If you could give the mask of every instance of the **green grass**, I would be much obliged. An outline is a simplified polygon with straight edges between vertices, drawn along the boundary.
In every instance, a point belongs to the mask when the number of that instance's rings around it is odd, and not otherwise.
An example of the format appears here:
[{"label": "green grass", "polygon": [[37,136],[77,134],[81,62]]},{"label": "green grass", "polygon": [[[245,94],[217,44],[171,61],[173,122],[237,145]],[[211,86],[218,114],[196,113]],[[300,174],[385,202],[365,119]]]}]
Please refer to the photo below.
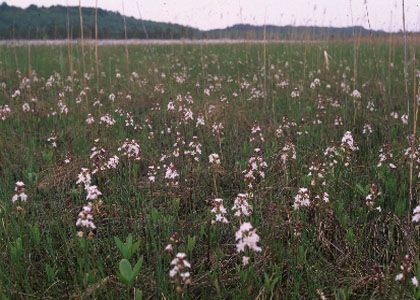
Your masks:
[{"label": "green grass", "polygon": [[[357,81],[353,81],[353,43],[267,44],[265,62],[263,44],[129,46],[129,70],[126,69],[124,47],[99,47],[101,78],[96,78],[94,50],[87,47],[85,57],[89,80],[83,80],[80,48],[72,46],[73,74],[69,74],[68,48],[60,46],[34,46],[29,49],[25,47],[0,47],[0,82],[6,83],[0,91],[0,106],[8,104],[12,112],[0,126],[0,299],[62,298],[81,299],[128,299],[141,290],[144,298],[169,299],[318,299],[322,293],[329,299],[420,299],[420,292],[411,283],[412,276],[420,277],[419,230],[411,221],[412,211],[419,201],[419,164],[414,162],[413,199],[410,204],[409,160],[403,154],[409,146],[407,137],[413,133],[413,75],[419,64],[409,63],[410,116],[408,126],[399,119],[407,111],[403,69],[403,46],[394,44],[360,44],[357,63]],[[242,220],[252,223],[260,237],[261,252],[251,253],[249,265],[242,266],[241,254],[236,253],[235,235],[240,223],[231,210],[236,194],[249,191],[242,174],[256,147],[260,147],[267,165],[264,178],[253,183],[252,215]],[[92,168],[91,151],[96,138],[108,157],[116,155],[121,159],[118,168],[92,174],[92,181],[103,194],[95,201],[94,222],[97,228],[92,239],[78,237],[76,223],[79,211],[87,202],[84,188],[75,184],[81,167]],[[345,131],[351,131],[359,150],[349,154],[350,164],[345,166],[344,157],[338,157],[336,166],[325,170],[326,185],[310,185],[309,166],[326,162],[324,151],[329,145],[339,147]],[[120,252],[113,238],[124,241],[130,233],[139,244],[128,259],[132,266],[142,257],[142,267],[131,285],[119,277]],[[168,276],[173,255],[163,251],[176,231],[179,241],[173,251],[186,253],[191,266],[191,284],[184,285]],[[189,105],[195,120],[184,123],[180,114],[166,111],[169,101],[176,99],[190,94],[195,103]],[[223,198],[230,224],[210,224],[213,198]],[[126,138],[137,140],[142,152],[140,161],[129,160],[117,150]],[[389,143],[396,169],[377,167],[379,149]],[[301,187],[307,187],[311,194],[311,206],[293,210],[294,198]],[[174,163],[180,175],[178,188],[166,186],[164,164]],[[16,181],[25,181],[27,203],[11,203]],[[203,151],[198,162],[183,154],[195,135]],[[280,155],[287,140],[295,145],[296,157],[281,164]],[[381,193],[373,208],[367,207],[365,199],[372,184],[376,184]],[[394,281],[406,254],[412,267],[402,282]],[[133,121],[141,127],[137,130],[125,124],[126,117],[117,113],[117,109],[133,113]],[[249,141],[252,125],[260,125],[264,141]],[[159,166],[156,183],[149,184],[147,173],[149,165]],[[207,160],[210,153],[218,153],[221,159],[221,168],[212,168]],[[182,137],[180,157],[171,157],[177,132]],[[109,128],[98,122],[104,113],[112,115],[117,122]],[[279,137],[276,133],[285,116],[296,125],[285,128]],[[223,123],[224,129],[220,139],[211,132],[214,123]],[[329,204],[314,198],[321,191],[329,194]],[[68,114],[59,114],[59,98],[68,108]],[[197,114],[205,115],[205,126],[196,126]],[[47,141],[53,131],[57,137],[57,149]],[[350,94],[355,88],[362,93],[361,99],[354,101]],[[373,133],[368,135],[362,133],[365,123],[372,125]],[[310,83],[318,77],[322,86],[311,90]],[[331,56],[329,70],[325,67],[324,50]],[[85,121],[89,112],[96,120],[89,126]],[[300,89],[300,98],[291,98],[293,88]],[[335,116],[341,116],[343,126],[334,126]],[[30,103],[31,112],[23,112],[22,104]],[[367,110],[368,101],[374,101],[375,111]],[[345,93],[340,85],[344,80],[350,87]],[[409,46],[410,54],[419,50],[419,46]],[[117,95],[114,103],[108,99],[111,93]],[[21,97],[10,97],[19,88]],[[170,157],[160,163],[161,154],[166,154]],[[391,112],[398,112],[398,119],[390,118]],[[67,154],[72,158],[69,164],[64,163]],[[186,80],[182,83],[176,81],[177,75]],[[289,86],[281,87],[281,81],[287,81]],[[204,94],[206,88],[211,90],[209,97]],[[28,74],[29,65],[36,73]]]}]

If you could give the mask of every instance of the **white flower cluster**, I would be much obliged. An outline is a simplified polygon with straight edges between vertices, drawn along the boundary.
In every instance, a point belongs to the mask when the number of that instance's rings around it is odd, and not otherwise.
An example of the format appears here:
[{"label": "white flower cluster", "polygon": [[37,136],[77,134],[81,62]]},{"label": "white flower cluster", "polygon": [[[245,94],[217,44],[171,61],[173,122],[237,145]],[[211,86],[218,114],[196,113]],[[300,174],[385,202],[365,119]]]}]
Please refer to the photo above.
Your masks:
[{"label": "white flower cluster", "polygon": [[116,120],[109,114],[107,113],[103,115],[100,118],[100,124],[104,124],[108,127],[113,126],[116,122]]},{"label": "white flower cluster", "polygon": [[220,159],[219,155],[215,153],[209,155],[209,163],[213,165],[220,165],[221,162]]},{"label": "white flower cluster", "polygon": [[420,223],[420,205],[419,205],[415,207],[413,211],[412,222],[415,223]]},{"label": "white flower cluster", "polygon": [[[260,238],[256,231],[253,227],[250,222],[242,223],[239,229],[235,234],[236,244],[236,249],[238,253],[244,252],[248,248],[255,252],[261,252],[262,250],[260,246],[258,246],[258,241],[259,243]],[[245,256],[242,258],[243,265],[247,265],[249,261],[249,257]]]},{"label": "white flower cluster", "polygon": [[[90,170],[86,168],[82,168],[80,173],[78,174],[76,184],[83,184],[85,190],[87,194],[86,198],[87,200],[97,200],[102,194],[96,185],[91,185],[92,181]],[[84,234],[83,229],[94,230],[97,228],[93,222],[93,214],[92,203],[89,201],[88,205],[84,206],[78,215],[78,218],[76,222],[76,227],[79,227],[80,229],[77,234],[79,237],[83,237]],[[90,230],[89,237],[93,237],[93,232]]]},{"label": "white flower cluster", "polygon": [[367,123],[365,124],[364,124],[362,132],[363,134],[367,134],[368,135],[373,133],[373,130],[371,125]]},{"label": "white flower cluster", "polygon": [[280,159],[283,166],[290,160],[296,160],[296,148],[294,144],[288,139],[286,139],[285,143],[280,153]]},{"label": "white flower cluster", "polygon": [[252,206],[248,203],[248,199],[249,197],[247,193],[239,193],[235,199],[234,204],[232,208],[235,212],[234,215],[240,219],[244,217],[250,216],[252,212]]},{"label": "white flower cluster", "polygon": [[205,124],[205,122],[204,115],[200,113],[200,115],[199,113],[196,119],[196,127],[200,126],[204,126]]},{"label": "white flower cluster", "polygon": [[9,106],[7,105],[3,105],[5,106],[0,106],[0,119],[3,121],[5,121],[10,114],[11,114],[11,110]]},{"label": "white flower cluster", "polygon": [[27,201],[28,197],[26,193],[25,192],[25,186],[24,182],[20,181],[19,181],[15,183],[15,193],[12,198],[12,202],[14,203],[18,201],[25,202]]},{"label": "white flower cluster", "polygon": [[229,223],[226,217],[227,211],[223,204],[223,199],[219,198],[217,198],[213,200],[213,207],[211,211],[214,217],[211,222],[213,224],[218,222],[223,223]]},{"label": "white flower cluster", "polygon": [[197,136],[193,136],[192,140],[188,145],[188,149],[184,151],[184,154],[187,156],[191,156],[195,161],[199,161],[199,158],[202,153],[201,147],[202,147],[201,143],[199,143]]},{"label": "white flower cluster", "polygon": [[150,183],[154,183],[156,180],[157,173],[157,168],[160,169],[159,165],[156,169],[156,167],[154,165],[150,165],[149,167],[148,165],[148,171],[147,173],[148,179]]},{"label": "white flower cluster", "polygon": [[173,163],[169,163],[171,164],[166,168],[165,177],[169,182],[168,181],[167,185],[171,185],[175,187],[178,186],[179,182],[178,183],[179,178],[179,174],[176,168]]},{"label": "white flower cluster", "polygon": [[51,146],[54,148],[57,148],[57,136],[54,131],[53,131],[50,136],[47,140],[50,144],[51,142]]},{"label": "white flower cluster", "polygon": [[310,197],[309,190],[306,188],[299,188],[298,192],[294,199],[293,209],[297,210],[302,207],[306,207],[310,206]]},{"label": "white flower cluster", "polygon": [[82,227],[94,230],[96,227],[94,223],[93,222],[93,211],[92,204],[90,201],[85,207],[84,205],[81,211],[79,212],[77,221],[76,222],[76,226],[78,227]]},{"label": "white flower cluster", "polygon": [[249,137],[250,142],[254,142],[258,143],[260,142],[264,142],[264,137],[262,133],[262,131],[259,125],[255,123],[251,129],[250,139]]},{"label": "white flower cluster", "polygon": [[133,140],[126,139],[123,143],[121,147],[118,148],[118,151],[122,152],[123,155],[128,157],[130,159],[136,160],[136,161],[140,160],[141,156],[140,146],[139,145],[136,141],[132,139]]},{"label": "white flower cluster", "polygon": [[89,113],[87,116],[86,120],[85,120],[88,125],[90,125],[94,123],[95,121],[95,120],[92,114]]},{"label": "white flower cluster", "polygon": [[[413,268],[409,255],[405,255],[403,259],[402,263],[400,267],[400,273],[398,273],[395,277],[395,281],[399,282],[403,282],[404,280],[405,279],[409,277],[413,270]],[[419,284],[416,276],[412,276],[411,279],[411,284],[415,287],[417,288]]]},{"label": "white flower cluster", "polygon": [[311,83],[310,85],[310,89],[314,89],[318,87],[320,87],[321,83],[319,78],[315,78]]},{"label": "white flower cluster", "polygon": [[393,157],[391,146],[390,144],[385,144],[380,148],[379,153],[379,161],[377,165],[378,168],[382,166],[385,163],[387,163],[390,169],[395,169],[397,168],[395,164],[392,161]]},{"label": "white flower cluster", "polygon": [[359,150],[359,149],[353,138],[352,133],[349,131],[347,131],[342,138],[341,143],[341,145],[342,147],[350,149],[351,151],[355,151]]},{"label": "white flower cluster", "polygon": [[381,193],[378,189],[377,185],[375,184],[371,184],[370,191],[368,195],[367,194],[365,201],[366,199],[366,205],[369,207],[373,207],[376,202],[377,198],[381,195]]},{"label": "white flower cluster", "polygon": [[175,257],[171,262],[172,269],[169,271],[169,275],[171,278],[175,278],[179,279],[182,283],[188,284],[191,283],[190,277],[191,275],[189,271],[190,268],[191,270],[191,265],[186,259],[186,254],[181,252],[177,253]]},{"label": "white flower cluster", "polygon": [[351,94],[352,97],[356,99],[360,99],[362,97],[361,93],[357,90],[355,88]]},{"label": "white flower cluster", "polygon": [[253,183],[255,183],[256,182],[258,178],[263,179],[265,178],[265,170],[268,166],[264,159],[262,155],[262,152],[260,148],[255,148],[254,151],[254,155],[249,158],[248,163],[247,169],[243,171],[244,177],[244,181],[248,184],[248,188],[252,189],[253,187]]},{"label": "white flower cluster", "polygon": [[223,131],[224,127],[222,123],[214,123],[212,126],[212,132],[214,136],[218,136],[219,137],[223,135]]}]

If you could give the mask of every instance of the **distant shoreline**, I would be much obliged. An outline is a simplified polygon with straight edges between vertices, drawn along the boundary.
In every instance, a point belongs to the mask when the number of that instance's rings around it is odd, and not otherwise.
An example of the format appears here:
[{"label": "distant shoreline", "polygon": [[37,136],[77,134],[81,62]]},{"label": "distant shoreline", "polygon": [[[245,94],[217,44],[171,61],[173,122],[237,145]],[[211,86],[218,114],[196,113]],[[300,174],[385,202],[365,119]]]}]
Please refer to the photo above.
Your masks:
[{"label": "distant shoreline", "polygon": [[[125,45],[184,45],[182,44],[191,45],[216,44],[237,44],[248,43],[252,44],[273,43],[323,43],[328,41],[326,40],[274,40],[274,39],[263,41],[265,40],[258,40],[254,39],[250,40],[244,39],[126,39],[128,40],[120,39],[105,39],[103,40],[98,40],[98,45],[104,46]],[[0,45],[13,46],[40,45],[67,45],[69,42],[74,45],[80,44],[82,40],[75,40],[59,39],[57,40],[0,40]],[[91,39],[87,39],[83,42],[88,45],[95,45],[95,40]]]}]

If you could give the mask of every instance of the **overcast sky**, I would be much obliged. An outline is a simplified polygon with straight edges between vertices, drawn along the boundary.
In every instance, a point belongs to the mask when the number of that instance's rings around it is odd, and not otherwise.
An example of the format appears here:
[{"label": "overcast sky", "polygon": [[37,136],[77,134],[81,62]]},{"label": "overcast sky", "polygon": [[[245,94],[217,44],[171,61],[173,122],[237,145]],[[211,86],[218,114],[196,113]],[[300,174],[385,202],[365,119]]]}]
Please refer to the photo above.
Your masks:
[{"label": "overcast sky", "polygon": [[[372,29],[380,29],[396,31],[402,29],[402,0],[97,0],[99,7],[110,10],[123,12],[123,2],[126,15],[139,17],[138,7],[143,18],[148,20],[178,23],[204,29],[223,28],[238,23],[285,25],[299,25],[342,26],[361,25],[369,29],[369,20]],[[406,26],[409,31],[420,31],[420,0],[405,0],[406,12]],[[34,4],[41,6],[49,6],[55,4],[68,5],[78,5],[79,0],[5,0],[10,5],[25,7]],[[95,6],[95,0],[82,0],[82,6]]]}]

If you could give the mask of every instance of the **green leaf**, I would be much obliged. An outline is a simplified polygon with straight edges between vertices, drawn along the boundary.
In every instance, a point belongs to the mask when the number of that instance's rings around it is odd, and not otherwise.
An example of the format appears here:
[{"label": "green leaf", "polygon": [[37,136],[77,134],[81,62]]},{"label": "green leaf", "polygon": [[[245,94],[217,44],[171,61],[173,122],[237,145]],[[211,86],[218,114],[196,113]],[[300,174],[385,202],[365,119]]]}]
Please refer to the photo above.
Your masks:
[{"label": "green leaf", "polygon": [[141,269],[143,262],[143,257],[140,257],[140,258],[137,262],[133,269],[133,279],[138,275]]},{"label": "green leaf", "polygon": [[122,254],[123,250],[123,244],[121,240],[117,237],[114,237],[114,240],[117,246],[117,247],[121,254]]},{"label": "green leaf", "polygon": [[120,274],[122,278],[125,282],[126,284],[130,284],[132,280],[133,275],[133,271],[130,262],[126,259],[122,259],[119,264],[119,268]]}]

